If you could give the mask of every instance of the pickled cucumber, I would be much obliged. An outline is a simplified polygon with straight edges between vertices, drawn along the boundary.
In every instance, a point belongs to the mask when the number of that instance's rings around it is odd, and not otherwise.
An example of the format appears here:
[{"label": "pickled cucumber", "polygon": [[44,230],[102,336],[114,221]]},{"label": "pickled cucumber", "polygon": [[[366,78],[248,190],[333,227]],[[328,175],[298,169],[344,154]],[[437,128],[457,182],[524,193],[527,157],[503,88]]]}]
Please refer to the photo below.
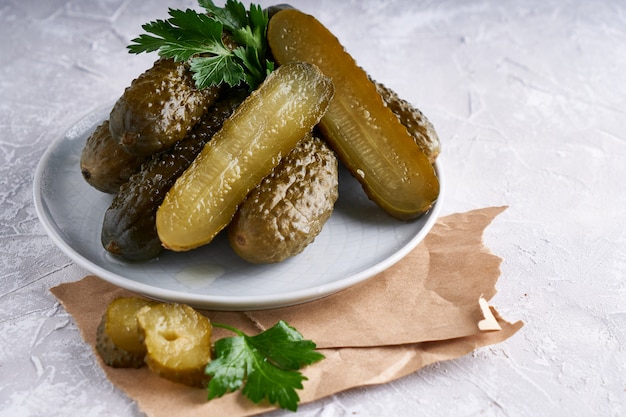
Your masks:
[{"label": "pickled cucumber", "polygon": [[223,93],[224,98],[218,100],[215,104],[192,129],[185,139],[177,143],[169,150],[155,155],[143,165],[141,171],[133,175],[126,184],[122,185],[105,214],[101,232],[101,243],[107,251],[132,261],[143,261],[151,259],[159,255],[163,249],[156,230],[156,212],[169,189],[200,152],[202,148],[221,127],[223,123],[243,100],[248,93],[242,90],[229,90]]},{"label": "pickled cucumber", "polygon": [[346,51],[335,36],[314,17],[293,9],[286,9],[276,13],[269,22],[267,36],[272,55],[280,66],[292,62],[309,62],[319,67],[322,72],[332,80],[335,86],[335,96],[319,125],[321,131],[340,159],[360,182],[368,196],[390,215],[403,220],[413,219],[428,211],[439,195],[439,182],[434,168],[426,156],[394,114],[385,104],[367,75]]},{"label": "pickled cucumber", "polygon": [[228,225],[240,204],[251,190],[259,184],[272,170],[320,120],[333,96],[333,84],[315,66],[304,63],[294,63],[282,66],[270,74],[265,80],[242,104],[224,124],[222,128],[204,148],[188,169],[179,178],[167,194],[157,213],[157,231],[162,244],[171,250],[182,251],[192,249],[210,242],[218,232]]},{"label": "pickled cucumber", "polygon": [[147,352],[140,335],[136,317],[137,312],[142,308],[149,305],[154,305],[154,301],[136,297],[121,297],[115,299],[109,304],[97,330],[96,339],[96,349],[106,364],[113,367],[130,367],[137,368],[143,366],[145,356]]},{"label": "pickled cucumber", "polygon": [[146,355],[146,351],[145,347],[141,342],[136,319],[136,315],[139,310],[146,306],[155,305],[155,301],[143,298],[135,297],[119,297],[110,302],[105,313],[106,322],[105,329],[107,334],[116,345],[127,351]]},{"label": "pickled cucumber", "polygon": [[81,173],[86,181],[92,186],[100,191],[112,194],[116,193],[121,185],[128,181],[129,177],[140,169],[142,163],[146,158],[128,153],[110,134],[109,121],[107,120],[95,128],[94,132],[89,136],[81,153],[80,162]]},{"label": "pickled cucumber", "polygon": [[217,98],[221,86],[198,90],[187,64],[175,62],[171,59],[159,59],[154,65],[134,80],[115,104],[109,115],[110,129],[111,134],[128,152],[139,155],[150,155],[170,147],[176,142],[183,139]]},{"label": "pickled cucumber", "polygon": [[96,342],[95,346],[98,353],[106,365],[116,368],[139,368],[143,366],[145,362],[144,361],[145,353],[129,352],[120,347],[115,344],[106,332],[106,317],[103,316],[97,329],[96,336]]},{"label": "pickled cucumber", "polygon": [[239,208],[235,217],[228,227],[229,242],[234,251],[242,258],[253,263],[276,263],[298,254],[315,239],[332,213],[338,194],[338,163],[334,153],[323,140],[308,134],[249,195]]},{"label": "pickled cucumber", "polygon": [[211,340],[212,326],[210,320],[187,305],[162,303],[142,308],[137,314],[137,321],[147,353],[145,359],[149,369],[160,376],[169,380],[191,386],[200,387],[204,386],[208,379],[204,372],[206,366],[211,359]]},{"label": "pickled cucumber", "polygon": [[422,112],[407,101],[399,97],[396,92],[380,83],[373,80],[377,90],[387,105],[398,118],[405,127],[416,143],[422,150],[432,164],[435,162],[441,151],[441,144],[439,138],[433,125]]}]

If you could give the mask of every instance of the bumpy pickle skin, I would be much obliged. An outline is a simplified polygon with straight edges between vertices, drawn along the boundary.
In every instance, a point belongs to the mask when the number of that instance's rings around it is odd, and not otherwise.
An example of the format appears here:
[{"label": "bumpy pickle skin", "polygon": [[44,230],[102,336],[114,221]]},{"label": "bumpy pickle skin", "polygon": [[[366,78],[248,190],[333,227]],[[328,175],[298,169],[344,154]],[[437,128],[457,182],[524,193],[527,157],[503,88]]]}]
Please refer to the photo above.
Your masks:
[{"label": "bumpy pickle skin", "polygon": [[317,236],[332,213],[338,194],[338,164],[336,156],[323,140],[310,134],[301,141],[261,183],[251,192],[240,206],[235,217],[228,227],[228,234],[230,245],[241,258],[252,263],[277,263],[301,253]]},{"label": "bumpy pickle skin", "polygon": [[198,90],[187,64],[175,62],[171,59],[159,59],[155,64],[134,80],[115,104],[109,115],[110,129],[111,134],[128,152],[139,155],[150,155],[169,148],[176,142],[183,139],[189,131],[200,119],[202,115],[215,101],[219,95],[220,87],[214,87]]},{"label": "bumpy pickle skin", "polygon": [[162,377],[171,381],[194,387],[204,387],[208,381],[208,377],[204,374],[204,369],[211,359],[211,342],[212,326],[210,320],[187,305],[172,303],[164,303],[142,308],[137,314],[138,326],[147,352],[145,362],[150,370]]},{"label": "bumpy pickle skin", "polygon": [[376,81],[372,81],[375,85],[377,90],[387,105],[406,128],[408,132],[413,138],[415,142],[422,150],[432,164],[434,164],[441,151],[441,144],[437,133],[433,125],[423,113],[417,108],[407,101],[399,97],[395,91]]},{"label": "bumpy pickle skin", "polygon": [[105,120],[103,123],[96,127],[94,131],[87,139],[81,153],[80,164],[81,174],[88,184],[102,192],[112,194],[116,193],[121,185],[128,181],[129,177],[140,169],[142,162],[147,158],[128,153],[111,135],[109,127],[109,121]]},{"label": "bumpy pickle skin", "polygon": [[104,248],[109,252],[130,261],[147,261],[160,255],[163,249],[156,230],[156,212],[169,189],[200,152],[204,146],[221,127],[224,122],[248,94],[244,89],[224,91],[223,95],[192,129],[186,137],[168,150],[155,155],[141,167],[141,171],[131,176],[128,182],[121,186],[105,213],[101,233],[101,241]]},{"label": "bumpy pickle skin", "polygon": [[439,183],[434,167],[398,119],[385,104],[367,75],[356,63],[332,33],[313,17],[294,9],[286,9],[276,13],[269,22],[267,37],[272,54],[280,66],[292,62],[309,62],[319,67],[322,72],[332,80],[335,86],[335,96],[319,126],[325,138],[352,174],[359,180],[368,196],[390,215],[403,220],[417,218],[430,209],[439,196]]},{"label": "bumpy pickle skin", "polygon": [[157,231],[160,239],[165,247],[175,251],[183,251],[193,249],[208,243],[231,221],[239,205],[251,190],[261,182],[272,170],[320,120],[332,98],[334,89],[331,81],[314,66],[306,63],[294,63],[282,66],[269,75],[259,88],[250,94],[205,147],[192,164],[179,178],[167,194],[157,213]]}]

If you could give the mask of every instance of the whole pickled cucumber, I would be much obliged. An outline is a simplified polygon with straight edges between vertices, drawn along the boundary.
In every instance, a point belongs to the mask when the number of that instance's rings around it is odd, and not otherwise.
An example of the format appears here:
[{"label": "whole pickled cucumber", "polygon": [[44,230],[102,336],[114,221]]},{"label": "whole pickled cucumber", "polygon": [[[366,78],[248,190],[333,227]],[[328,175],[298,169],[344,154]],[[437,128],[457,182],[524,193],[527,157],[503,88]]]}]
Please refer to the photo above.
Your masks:
[{"label": "whole pickled cucumber", "polygon": [[298,143],[317,124],[332,100],[334,88],[330,80],[313,65],[305,63],[292,63],[280,67],[270,74],[260,86],[252,92],[228,120],[169,191],[157,212],[157,231],[163,245],[171,250],[186,251],[207,244],[230,223],[240,205],[251,190],[259,184]]},{"label": "whole pickled cucumber", "polygon": [[416,143],[428,158],[431,164],[435,162],[441,151],[441,143],[433,125],[422,112],[407,101],[399,97],[396,92],[381,83],[372,80],[377,90],[387,105],[405,127]]},{"label": "whole pickled cucumber", "polygon": [[168,148],[186,136],[189,131],[215,101],[219,93],[220,87],[214,87],[198,90],[187,64],[175,62],[171,59],[159,59],[154,65],[134,80],[115,104],[109,115],[111,135],[131,153],[139,155],[149,155]]},{"label": "whole pickled cucumber", "polygon": [[126,184],[122,185],[105,214],[101,234],[101,241],[107,251],[132,261],[143,261],[151,259],[159,255],[163,249],[156,230],[155,221],[156,212],[169,189],[191,163],[234,110],[245,98],[246,92],[241,90],[231,92],[223,99],[217,101],[214,107],[207,112],[184,140],[178,142],[169,150],[155,155],[143,165],[141,171],[133,175]]},{"label": "whole pickled cucumber", "polygon": [[332,213],[338,194],[338,164],[336,156],[323,140],[308,134],[246,198],[239,208],[233,220],[228,227],[229,242],[234,251],[242,258],[252,263],[276,263],[298,254],[315,239]]},{"label": "whole pickled cucumber", "polygon": [[114,140],[110,133],[108,119],[98,126],[97,126],[93,133],[89,136],[82,151],[80,161],[81,174],[89,184],[100,191],[112,194],[116,193],[121,185],[128,181],[129,177],[140,169],[141,165],[146,158],[128,153],[125,149]]}]

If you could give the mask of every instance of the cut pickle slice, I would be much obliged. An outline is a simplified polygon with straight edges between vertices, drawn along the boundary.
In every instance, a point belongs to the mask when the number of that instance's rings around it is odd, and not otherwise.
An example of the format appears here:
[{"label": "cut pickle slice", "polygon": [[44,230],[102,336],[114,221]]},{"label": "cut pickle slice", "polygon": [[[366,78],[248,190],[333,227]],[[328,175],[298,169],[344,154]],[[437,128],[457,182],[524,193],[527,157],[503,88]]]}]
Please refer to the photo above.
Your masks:
[{"label": "cut pickle slice", "polygon": [[269,22],[267,37],[273,56],[281,66],[293,62],[309,62],[319,67],[322,72],[332,80],[335,86],[335,96],[320,123],[320,128],[326,139],[342,161],[360,182],[368,196],[390,215],[405,220],[419,217],[431,207],[439,195],[439,182],[434,168],[426,156],[394,114],[384,103],[372,82],[331,32],[313,17],[294,9],[286,9],[275,14]]},{"label": "cut pickle slice", "polygon": [[261,182],[273,169],[319,121],[330,103],[334,90],[332,82],[313,65],[305,63],[293,63],[281,67],[268,76],[264,83],[247,98],[207,144],[199,155],[168,192],[157,212],[156,221],[158,235],[164,247],[177,251],[189,250],[208,243],[231,221],[239,205],[251,190]]},{"label": "cut pickle slice", "polygon": [[113,367],[130,367],[137,368],[143,366],[146,349],[142,342],[136,318],[137,311],[148,305],[152,305],[156,302],[136,297],[121,297],[113,300],[108,306],[97,329],[96,342],[96,349],[106,364]]},{"label": "cut pickle slice", "polygon": [[107,334],[116,345],[125,350],[134,353],[145,354],[146,350],[140,339],[139,329],[137,325],[136,314],[142,308],[149,305],[153,305],[157,302],[137,297],[121,297],[113,300],[107,308],[105,330]]},{"label": "cut pickle slice", "polygon": [[205,385],[208,379],[203,371],[211,358],[211,339],[212,326],[210,320],[189,306],[175,303],[171,304],[163,303],[142,308],[137,314],[137,320],[147,351],[145,362],[151,371],[168,380],[186,385],[200,387]]},{"label": "cut pickle slice", "polygon": [[130,352],[121,348],[115,344],[106,332],[106,315],[103,315],[96,332],[96,342],[95,346],[98,353],[106,365],[116,368],[141,368],[144,364],[145,352]]}]

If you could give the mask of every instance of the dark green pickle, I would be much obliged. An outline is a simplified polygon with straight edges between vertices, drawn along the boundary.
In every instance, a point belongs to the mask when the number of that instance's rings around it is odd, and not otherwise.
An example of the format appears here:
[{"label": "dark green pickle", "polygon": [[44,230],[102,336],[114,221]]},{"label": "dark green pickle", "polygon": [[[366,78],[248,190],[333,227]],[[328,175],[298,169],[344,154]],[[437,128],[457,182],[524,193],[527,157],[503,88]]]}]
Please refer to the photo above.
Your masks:
[{"label": "dark green pickle", "polygon": [[277,263],[301,253],[319,234],[332,213],[338,196],[338,162],[334,153],[324,141],[312,135],[307,135],[256,188],[251,191],[239,208],[233,220],[228,227],[228,235],[231,248],[243,259],[252,263]]},{"label": "dark green pickle", "polygon": [[200,90],[196,88],[192,75],[186,63],[178,63],[170,59],[159,59],[153,66],[138,77],[125,90],[112,109],[109,116],[111,134],[128,152],[140,155],[150,155],[169,148],[176,142],[183,139],[218,97],[221,87],[212,87]]},{"label": "dark green pickle", "polygon": [[109,121],[107,120],[95,128],[94,132],[89,136],[81,153],[80,164],[81,173],[86,182],[95,188],[102,192],[112,194],[116,193],[121,185],[128,181],[129,177],[138,171],[146,158],[135,155],[129,153],[112,138],[109,129]]},{"label": "dark green pickle", "polygon": [[189,166],[205,145],[221,127],[223,123],[245,98],[246,92],[242,90],[232,90],[224,99],[218,100],[189,133],[185,139],[176,143],[168,150],[154,155],[149,161],[144,164],[139,172],[131,176],[128,182],[120,187],[104,217],[101,238],[104,248],[111,253],[132,261],[144,261],[157,257],[163,249],[156,230],[156,212],[167,192],[178,178]]}]

